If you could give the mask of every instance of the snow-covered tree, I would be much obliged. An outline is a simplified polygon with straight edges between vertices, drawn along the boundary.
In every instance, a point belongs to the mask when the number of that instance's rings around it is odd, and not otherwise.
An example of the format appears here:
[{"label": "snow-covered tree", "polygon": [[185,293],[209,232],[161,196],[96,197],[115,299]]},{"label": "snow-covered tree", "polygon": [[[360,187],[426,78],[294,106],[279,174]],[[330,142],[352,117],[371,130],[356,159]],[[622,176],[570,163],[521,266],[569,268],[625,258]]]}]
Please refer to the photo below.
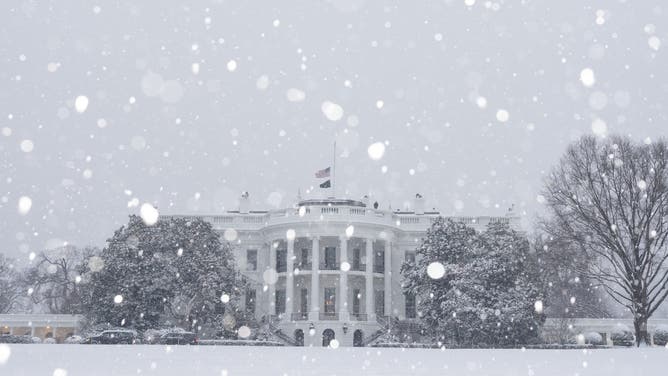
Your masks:
[{"label": "snow-covered tree", "polygon": [[[509,228],[508,224],[492,224],[481,234],[463,224],[449,220],[437,219],[417,251],[417,260],[414,265],[406,264],[402,269],[405,279],[405,290],[417,296],[419,314],[427,333],[433,333],[437,340],[459,346],[471,347],[486,346],[509,346],[528,343],[536,340],[543,317],[535,308],[542,305],[542,289],[534,256],[530,254],[529,243],[525,236]],[[433,273],[434,264],[442,265],[444,273]]]},{"label": "snow-covered tree", "polygon": [[0,314],[10,313],[20,305],[22,296],[24,296],[24,291],[20,282],[20,275],[16,270],[14,265],[11,260],[0,254]]},{"label": "snow-covered tree", "polygon": [[131,216],[128,225],[120,228],[108,242],[108,246],[102,251],[100,259],[90,264],[86,310],[95,322],[107,322],[113,325],[130,326],[138,329],[157,328],[165,321],[173,320],[196,331],[204,323],[220,325],[233,323],[238,311],[239,292],[243,290],[244,282],[235,267],[230,245],[222,243],[210,224],[199,219],[162,218],[152,226],[146,225],[139,216]]},{"label": "snow-covered tree", "polygon": [[668,144],[662,140],[640,144],[632,142],[628,137],[609,137],[602,141],[589,135],[572,144],[547,180],[543,195],[549,212],[549,225],[546,230],[550,236],[572,244],[594,261],[588,265],[588,275],[602,285],[610,297],[630,311],[633,316],[637,344],[644,342],[648,343],[647,322],[668,296],[668,248],[666,244],[668,237]]},{"label": "snow-covered tree", "polygon": [[415,263],[406,263],[402,265],[403,285],[406,292],[416,297],[418,315],[426,327],[435,330],[438,334],[447,332],[443,318],[446,313],[441,306],[441,302],[445,301],[445,296],[452,287],[451,283],[456,276],[451,273],[447,273],[440,278],[435,279],[430,277],[427,272],[430,264],[439,263],[452,269],[459,265],[463,265],[468,259],[472,258],[479,243],[475,230],[460,223],[439,216],[428,230],[424,239],[417,249]]},{"label": "snow-covered tree", "polygon": [[585,271],[592,260],[588,260],[585,254],[571,244],[548,236],[538,236],[533,242],[532,246],[536,253],[538,262],[540,266],[540,276],[545,287],[547,304],[545,308],[546,316],[563,319],[583,317],[594,318],[606,318],[611,316],[607,306],[603,289],[597,282],[589,277]]},{"label": "snow-covered tree", "polygon": [[30,296],[32,303],[42,305],[49,313],[74,314],[82,312],[82,304],[80,292],[81,275],[89,259],[100,251],[93,248],[85,248],[81,249],[70,245],[60,248],[41,252],[26,270],[24,275],[25,283],[31,290]]}]

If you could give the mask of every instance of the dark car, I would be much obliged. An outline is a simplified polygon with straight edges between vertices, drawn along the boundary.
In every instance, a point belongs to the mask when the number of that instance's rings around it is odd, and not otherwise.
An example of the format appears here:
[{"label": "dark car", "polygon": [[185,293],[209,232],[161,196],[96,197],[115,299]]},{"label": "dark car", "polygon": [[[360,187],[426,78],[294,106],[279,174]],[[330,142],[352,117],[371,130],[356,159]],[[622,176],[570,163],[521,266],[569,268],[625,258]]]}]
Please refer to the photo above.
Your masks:
[{"label": "dark car", "polygon": [[94,344],[132,344],[139,343],[136,332],[128,330],[106,330],[98,335],[87,338],[83,343]]},{"label": "dark car", "polygon": [[157,341],[159,344],[174,345],[198,345],[198,338],[194,333],[190,332],[171,332],[161,335]]}]

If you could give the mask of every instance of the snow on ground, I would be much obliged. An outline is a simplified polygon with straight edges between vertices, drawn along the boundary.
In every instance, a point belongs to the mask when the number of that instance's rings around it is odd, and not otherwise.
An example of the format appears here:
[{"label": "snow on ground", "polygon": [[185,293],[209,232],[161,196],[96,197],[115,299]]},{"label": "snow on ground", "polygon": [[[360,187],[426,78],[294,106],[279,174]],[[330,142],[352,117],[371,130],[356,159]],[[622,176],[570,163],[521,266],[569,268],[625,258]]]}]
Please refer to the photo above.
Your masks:
[{"label": "snow on ground", "polygon": [[0,375],[43,375],[47,376],[110,375],[205,375],[223,376],[250,375],[445,375],[580,375],[656,375],[664,373],[668,358],[668,348],[580,350],[468,350],[389,349],[371,348],[298,348],[210,346],[104,345],[11,345],[11,354],[4,365],[0,363]]}]

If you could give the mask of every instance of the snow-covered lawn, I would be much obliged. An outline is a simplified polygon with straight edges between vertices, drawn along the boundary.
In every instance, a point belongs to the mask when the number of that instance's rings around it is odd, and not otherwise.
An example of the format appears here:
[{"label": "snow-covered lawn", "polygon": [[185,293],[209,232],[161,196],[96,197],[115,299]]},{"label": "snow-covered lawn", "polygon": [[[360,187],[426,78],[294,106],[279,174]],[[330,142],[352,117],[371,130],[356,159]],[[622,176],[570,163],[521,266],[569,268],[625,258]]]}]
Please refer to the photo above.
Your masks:
[{"label": "snow-covered lawn", "polygon": [[21,375],[67,376],[90,375],[229,375],[432,375],[607,375],[664,375],[668,364],[668,348],[578,350],[451,350],[348,348],[329,349],[325,348],[287,348],[212,346],[185,346],[131,345],[115,346],[93,345],[10,345],[11,353],[4,365],[0,363],[0,375],[16,376]]}]

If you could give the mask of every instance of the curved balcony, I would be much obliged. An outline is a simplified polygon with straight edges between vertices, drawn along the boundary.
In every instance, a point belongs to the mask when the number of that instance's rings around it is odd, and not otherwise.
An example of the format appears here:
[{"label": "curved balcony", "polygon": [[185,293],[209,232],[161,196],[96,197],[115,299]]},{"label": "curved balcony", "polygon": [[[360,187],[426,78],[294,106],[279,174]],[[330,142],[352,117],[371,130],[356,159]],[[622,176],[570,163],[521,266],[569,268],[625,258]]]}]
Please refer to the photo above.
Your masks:
[{"label": "curved balcony", "polygon": [[339,314],[336,312],[320,312],[319,315],[319,320],[322,321],[338,321],[339,319]]},{"label": "curved balcony", "polygon": [[[331,264],[323,263],[319,263],[319,270],[329,272],[326,274],[331,274],[331,272],[341,272],[340,263]],[[294,269],[298,270],[298,274],[307,274],[312,272],[312,264],[310,263],[299,263],[294,265]],[[364,275],[366,272],[366,264],[359,264],[357,265],[352,265],[348,271],[349,274],[354,275]],[[383,265],[373,265],[373,273],[376,274],[384,275],[385,269]],[[276,272],[280,274],[285,274],[287,271],[287,265],[276,265]]]},{"label": "curved balcony", "polygon": [[299,312],[295,313],[292,313],[291,316],[291,321],[306,321],[308,318],[308,313],[304,312]]},{"label": "curved balcony", "polygon": [[365,313],[352,313],[350,314],[351,320],[358,321],[368,321],[368,315]]},{"label": "curved balcony", "polygon": [[330,271],[339,271],[340,269],[340,264],[337,262],[331,263],[325,262],[321,262],[319,265],[319,270]]}]

